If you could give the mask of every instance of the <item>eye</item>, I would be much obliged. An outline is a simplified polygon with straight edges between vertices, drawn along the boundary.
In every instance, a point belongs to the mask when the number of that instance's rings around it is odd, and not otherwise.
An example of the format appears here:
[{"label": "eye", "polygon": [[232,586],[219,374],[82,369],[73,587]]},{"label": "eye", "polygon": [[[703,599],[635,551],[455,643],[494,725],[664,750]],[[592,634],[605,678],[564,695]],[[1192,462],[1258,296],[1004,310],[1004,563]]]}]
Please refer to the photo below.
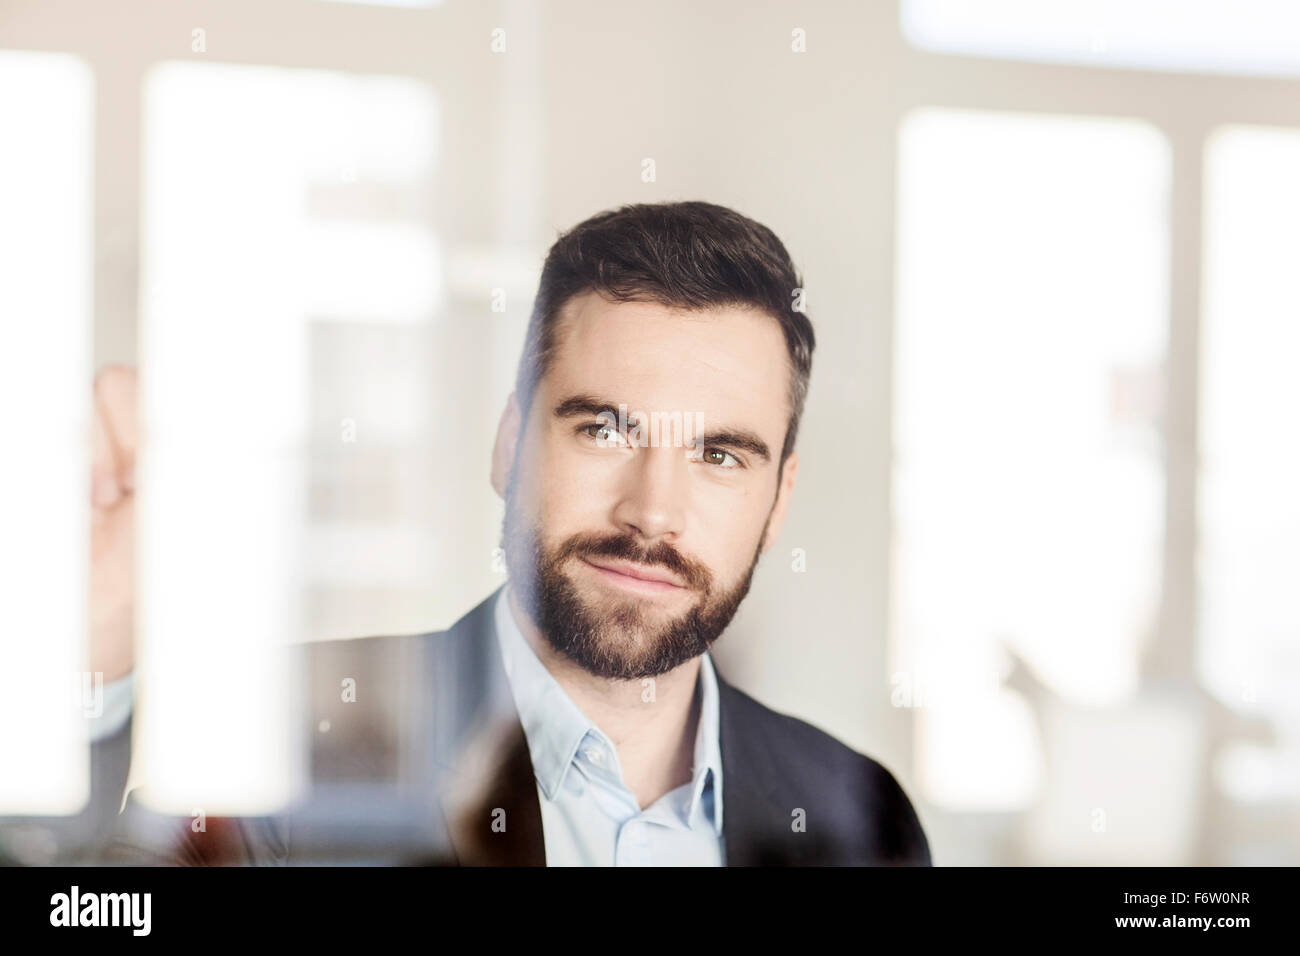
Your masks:
[{"label": "eye", "polygon": [[697,457],[705,463],[714,465],[723,468],[736,468],[743,467],[742,463],[733,455],[719,448],[711,447],[705,449],[702,454]]},{"label": "eye", "polygon": [[616,425],[604,421],[600,421],[580,426],[579,432],[592,439],[598,447],[622,447],[627,445],[626,436],[621,433]]}]

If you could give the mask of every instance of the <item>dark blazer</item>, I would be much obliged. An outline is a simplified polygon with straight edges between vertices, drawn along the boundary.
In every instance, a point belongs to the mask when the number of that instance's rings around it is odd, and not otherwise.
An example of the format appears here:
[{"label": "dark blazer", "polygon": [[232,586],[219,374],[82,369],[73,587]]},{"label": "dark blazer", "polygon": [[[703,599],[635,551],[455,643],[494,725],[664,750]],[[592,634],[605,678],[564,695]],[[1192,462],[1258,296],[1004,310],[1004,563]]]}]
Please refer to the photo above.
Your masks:
[{"label": "dark blazer", "polygon": [[[545,865],[539,797],[527,746],[502,664],[492,618],[495,592],[444,632],[323,642],[302,647],[311,684],[302,733],[309,735],[313,783],[309,793],[282,815],[254,818],[208,818],[199,833],[189,819],[158,817],[128,800],[117,827],[101,848],[102,863],[261,864],[348,861],[403,864]],[[724,852],[726,865],[930,865],[929,845],[911,803],[888,770],[804,721],[772,711],[719,677]],[[122,793],[130,725],[95,747],[98,791]],[[359,698],[381,701],[392,720],[379,727],[372,710],[344,700],[338,688],[350,677]]]}]

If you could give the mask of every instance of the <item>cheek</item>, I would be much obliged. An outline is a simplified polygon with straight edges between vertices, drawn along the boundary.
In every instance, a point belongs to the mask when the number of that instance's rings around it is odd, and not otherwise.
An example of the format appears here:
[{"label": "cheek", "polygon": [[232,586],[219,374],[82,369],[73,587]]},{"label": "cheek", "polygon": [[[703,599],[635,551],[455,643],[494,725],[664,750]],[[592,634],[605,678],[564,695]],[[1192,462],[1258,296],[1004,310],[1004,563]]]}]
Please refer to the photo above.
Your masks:
[{"label": "cheek", "polygon": [[534,464],[530,471],[530,492],[520,499],[525,502],[552,540],[578,532],[600,527],[603,518],[609,514],[616,487],[613,470],[564,449],[540,447],[533,459]]},{"label": "cheek", "polygon": [[707,565],[720,583],[734,584],[748,571],[757,549],[763,524],[762,516],[756,518],[748,509],[734,508],[703,509],[697,514],[690,531],[680,543],[681,549]]}]

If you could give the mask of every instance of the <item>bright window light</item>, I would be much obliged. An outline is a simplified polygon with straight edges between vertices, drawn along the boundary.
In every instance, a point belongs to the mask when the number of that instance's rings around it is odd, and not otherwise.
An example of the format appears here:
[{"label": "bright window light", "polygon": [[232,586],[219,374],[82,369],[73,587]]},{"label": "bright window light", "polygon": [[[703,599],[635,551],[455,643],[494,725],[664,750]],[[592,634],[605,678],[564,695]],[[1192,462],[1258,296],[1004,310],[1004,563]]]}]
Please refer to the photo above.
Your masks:
[{"label": "bright window light", "polygon": [[311,563],[305,552],[309,516],[312,329],[330,321],[401,325],[430,322],[442,297],[438,248],[427,217],[437,133],[437,105],[431,91],[417,81],[276,68],[168,63],[150,72],[146,87],[140,350],[143,447],[138,478],[141,660],[138,702],[142,723],[137,746],[145,804],[174,812],[256,813],[278,809],[299,790],[305,757],[295,736],[299,677],[281,649],[306,638],[302,611]]},{"label": "bright window light", "polygon": [[66,814],[78,811],[89,797],[88,720],[102,704],[102,679],[86,674],[89,511],[91,381],[93,80],[84,63],[67,55],[0,51],[0,295],[0,338],[7,361],[0,377],[0,407],[5,409],[6,462],[0,473],[0,579],[5,582],[0,643],[0,673],[5,674],[0,715],[0,814]]},{"label": "bright window light", "polygon": [[1021,697],[1000,685],[1012,650],[1053,692],[1077,703],[1100,705],[1122,699],[1136,687],[1139,644],[1153,625],[1157,606],[1164,498],[1158,418],[1166,340],[1169,155],[1158,132],[1140,122],[929,109],[910,114],[901,130],[894,490],[894,682],[918,697],[918,771],[929,800],[960,809],[1013,809],[1029,802],[1039,779],[1030,712]]},{"label": "bright window light", "polygon": [[1199,588],[1198,668],[1202,680],[1226,705],[1239,712],[1271,719],[1284,736],[1286,753],[1272,752],[1274,764],[1295,763],[1300,747],[1300,706],[1294,690],[1300,681],[1300,500],[1300,436],[1295,421],[1300,404],[1300,274],[1295,270],[1300,241],[1300,129],[1230,127],[1218,131],[1206,146],[1204,316],[1202,323],[1198,582]]},{"label": "bright window light", "polygon": [[1219,73],[1300,75],[1300,6],[1292,0],[901,0],[902,29],[909,42],[929,50],[991,57],[1145,69]]}]

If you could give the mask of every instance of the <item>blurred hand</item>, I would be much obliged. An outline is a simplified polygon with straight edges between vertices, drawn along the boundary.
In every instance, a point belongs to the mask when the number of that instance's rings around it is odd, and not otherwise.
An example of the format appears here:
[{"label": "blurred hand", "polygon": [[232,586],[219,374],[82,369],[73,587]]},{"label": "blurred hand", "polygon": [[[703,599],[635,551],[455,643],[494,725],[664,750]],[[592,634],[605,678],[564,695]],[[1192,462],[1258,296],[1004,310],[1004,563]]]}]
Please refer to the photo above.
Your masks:
[{"label": "blurred hand", "polygon": [[91,583],[90,618],[91,627],[90,670],[102,672],[105,683],[126,676],[133,668],[134,604],[134,485],[137,442],[137,382],[135,370],[122,366],[109,366],[100,371],[93,382],[94,414],[93,422]]}]

